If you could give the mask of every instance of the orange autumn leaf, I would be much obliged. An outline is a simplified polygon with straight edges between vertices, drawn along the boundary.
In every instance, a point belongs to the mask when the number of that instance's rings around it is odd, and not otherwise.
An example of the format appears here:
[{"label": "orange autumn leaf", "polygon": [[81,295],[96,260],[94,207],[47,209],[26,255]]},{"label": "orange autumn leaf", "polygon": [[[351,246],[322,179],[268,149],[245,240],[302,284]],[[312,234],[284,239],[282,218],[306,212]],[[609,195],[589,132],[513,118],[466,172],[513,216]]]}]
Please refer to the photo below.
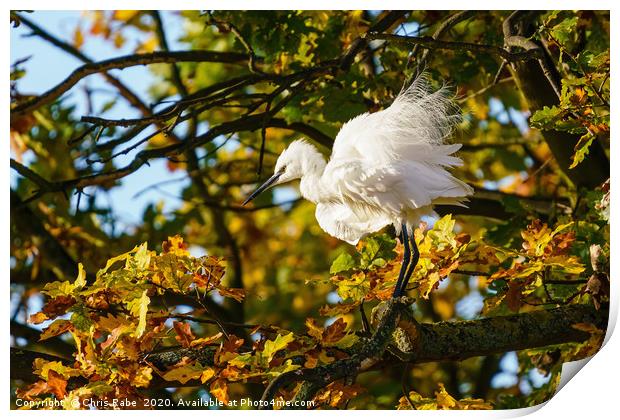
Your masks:
[{"label": "orange autumn leaf", "polygon": [[62,400],[66,395],[67,380],[61,375],[53,370],[49,370],[48,375],[48,384],[51,391],[56,397],[57,399]]},{"label": "orange autumn leaf", "polygon": [[191,330],[191,327],[189,323],[183,322],[173,321],[173,327],[176,333],[175,339],[184,347],[189,347],[195,339],[195,337]]}]

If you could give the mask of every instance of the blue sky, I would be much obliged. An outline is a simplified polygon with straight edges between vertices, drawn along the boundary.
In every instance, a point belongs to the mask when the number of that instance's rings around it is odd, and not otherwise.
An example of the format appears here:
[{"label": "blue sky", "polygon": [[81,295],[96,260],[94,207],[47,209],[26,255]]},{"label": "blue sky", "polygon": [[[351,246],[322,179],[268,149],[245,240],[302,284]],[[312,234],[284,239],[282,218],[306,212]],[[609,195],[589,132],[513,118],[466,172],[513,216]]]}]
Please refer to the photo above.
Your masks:
[{"label": "blue sky", "polygon": [[[29,30],[24,25],[11,29],[10,46],[10,58],[11,62],[31,56],[23,66],[26,71],[26,76],[18,81],[19,92],[30,94],[40,94],[62,81],[69,73],[82,64],[79,60],[37,37],[28,37]],[[143,167],[139,171],[124,178],[119,187],[112,189],[108,195],[97,193],[97,199],[110,203],[120,223],[116,228],[126,228],[132,225],[141,223],[144,208],[150,203],[164,201],[164,211],[171,211],[182,203],[153,189],[135,197],[144,187],[174,178],[180,178],[167,170],[165,160],[158,159]],[[71,42],[75,28],[83,18],[80,11],[37,11],[27,16],[33,21],[62,40]],[[76,106],[76,117],[86,114],[86,100],[83,87],[87,86],[91,89],[101,89],[101,92],[93,95],[95,109],[99,108],[116,94],[100,75],[90,75],[64,95]],[[128,29],[126,33],[127,43],[120,49],[114,48],[111,43],[97,37],[87,36],[82,51],[90,57],[100,60],[133,53],[138,40],[145,38],[138,30]],[[147,90],[157,80],[145,66],[139,66],[111,72],[134,91],[146,103],[150,102]],[[177,40],[183,32],[182,19],[173,12],[161,12],[167,32],[168,41],[172,49],[183,49],[184,45]],[[108,118],[129,118],[140,117],[139,113],[120,98],[115,107],[104,115]],[[160,188],[178,197],[180,191],[189,181],[167,184]],[[120,166],[130,161],[135,154],[115,158],[115,163]],[[16,175],[12,172],[12,180]]]}]

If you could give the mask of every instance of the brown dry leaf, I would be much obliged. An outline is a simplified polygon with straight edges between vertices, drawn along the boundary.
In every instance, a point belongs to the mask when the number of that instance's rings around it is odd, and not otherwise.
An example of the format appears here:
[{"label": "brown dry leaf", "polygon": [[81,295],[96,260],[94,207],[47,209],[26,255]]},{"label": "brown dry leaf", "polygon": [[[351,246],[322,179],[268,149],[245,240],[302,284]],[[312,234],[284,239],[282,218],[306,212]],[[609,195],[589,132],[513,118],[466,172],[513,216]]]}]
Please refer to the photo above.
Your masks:
[{"label": "brown dry leaf", "polygon": [[73,329],[73,324],[67,320],[60,319],[55,321],[42,331],[39,341],[42,341],[59,335],[69,331]]},{"label": "brown dry leaf", "polygon": [[506,293],[506,298],[505,300],[508,307],[511,311],[516,312],[519,310],[522,304],[522,293],[524,285],[522,282],[517,281],[513,280],[513,281],[508,282],[508,290]]},{"label": "brown dry leaf", "polygon": [[191,330],[191,327],[189,323],[174,321],[173,326],[176,333],[175,339],[184,347],[189,347],[196,337],[194,335]]},{"label": "brown dry leaf", "polygon": [[16,397],[27,400],[32,400],[32,396],[33,397],[43,394],[50,393],[51,389],[47,381],[41,380],[29,386],[25,389],[21,390],[21,389],[16,391]]},{"label": "brown dry leaf", "polygon": [[347,324],[342,318],[338,318],[338,319],[324,330],[322,336],[322,344],[329,344],[337,342],[346,335],[345,327],[346,329]]},{"label": "brown dry leaf", "polygon": [[75,304],[76,300],[71,296],[59,296],[50,300],[43,306],[42,311],[50,318],[54,318],[61,315],[65,314],[69,308]]},{"label": "brown dry leaf", "polygon": [[48,320],[48,319],[47,315],[42,312],[38,312],[29,316],[28,323],[33,324],[38,324]]},{"label": "brown dry leaf", "polygon": [[242,302],[245,297],[245,290],[240,288],[229,288],[221,286],[218,286],[217,289],[218,293],[223,296],[231,298],[237,301],[238,302]]}]

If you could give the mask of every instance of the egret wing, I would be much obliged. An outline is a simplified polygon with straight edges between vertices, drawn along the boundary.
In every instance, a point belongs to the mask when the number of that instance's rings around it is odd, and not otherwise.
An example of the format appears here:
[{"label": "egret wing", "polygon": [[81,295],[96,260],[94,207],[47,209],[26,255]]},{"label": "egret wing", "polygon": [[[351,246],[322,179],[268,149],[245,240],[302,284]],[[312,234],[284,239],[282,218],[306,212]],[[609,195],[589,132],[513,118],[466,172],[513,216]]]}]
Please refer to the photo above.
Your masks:
[{"label": "egret wing", "polygon": [[381,111],[359,115],[343,125],[334,142],[332,150],[331,160],[356,159],[370,160],[379,165],[388,164],[399,161],[409,161],[413,160],[449,166],[460,165],[460,160],[450,155],[461,147],[456,144],[446,145],[444,142],[460,118],[448,91],[445,87],[432,92],[424,75],[417,78],[408,89],[400,93],[389,107]]},{"label": "egret wing", "polygon": [[346,205],[342,203],[330,202],[323,202],[317,204],[315,215],[318,222],[322,229],[332,236],[345,241],[355,246],[360,239],[369,234],[377,231],[389,224],[391,221],[380,215],[370,218],[360,218]]},{"label": "egret wing", "polygon": [[464,197],[472,193],[471,187],[454,177],[441,165],[415,161],[399,162],[389,165],[373,166],[372,161],[355,159],[351,160],[330,161],[323,175],[323,185],[328,185],[331,190],[331,195],[347,206],[356,217],[363,220],[375,218],[387,214],[392,222],[406,218],[411,211],[438,203],[460,204]]}]

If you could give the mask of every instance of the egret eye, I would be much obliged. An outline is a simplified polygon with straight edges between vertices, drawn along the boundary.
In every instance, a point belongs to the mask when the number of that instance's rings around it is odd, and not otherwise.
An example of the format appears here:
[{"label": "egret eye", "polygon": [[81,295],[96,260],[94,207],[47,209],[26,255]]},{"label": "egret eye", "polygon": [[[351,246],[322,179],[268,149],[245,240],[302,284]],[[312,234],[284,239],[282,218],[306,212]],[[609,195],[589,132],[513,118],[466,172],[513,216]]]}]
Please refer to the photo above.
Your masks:
[{"label": "egret eye", "polygon": [[283,165],[278,172],[280,173],[284,173],[286,170],[287,166],[285,165]]}]

